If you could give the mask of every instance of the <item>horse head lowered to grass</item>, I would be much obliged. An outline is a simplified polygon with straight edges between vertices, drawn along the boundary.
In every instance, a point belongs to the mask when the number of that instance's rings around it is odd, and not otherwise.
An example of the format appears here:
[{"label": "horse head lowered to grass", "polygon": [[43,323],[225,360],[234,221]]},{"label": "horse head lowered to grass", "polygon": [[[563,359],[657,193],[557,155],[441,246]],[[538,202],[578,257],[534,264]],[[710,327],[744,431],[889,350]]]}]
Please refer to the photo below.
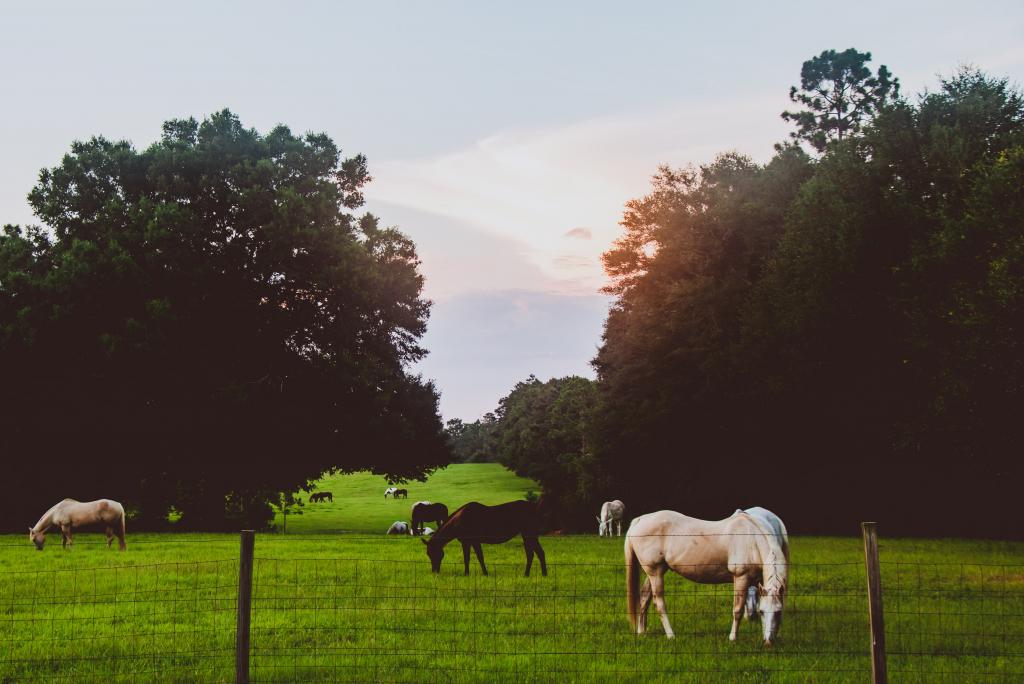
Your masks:
[{"label": "horse head lowered to grass", "polygon": [[108,548],[115,534],[119,541],[119,548],[125,551],[125,513],[122,505],[115,501],[104,499],[82,503],[72,499],[65,499],[49,509],[29,531],[29,538],[38,550],[42,550],[45,542],[45,534],[53,526],[59,527],[62,535],[62,547],[66,548],[73,544],[72,535],[73,528],[98,523],[105,524]]},{"label": "horse head lowered to grass", "polygon": [[539,523],[535,504],[525,501],[515,501],[495,506],[487,506],[477,502],[470,502],[455,511],[429,540],[423,539],[433,572],[438,574],[444,554],[444,545],[457,538],[463,546],[464,574],[469,575],[469,563],[470,549],[474,549],[484,575],[488,575],[481,544],[498,544],[506,542],[518,534],[522,535],[527,558],[525,575],[529,577],[534,555],[538,557],[543,575],[547,575],[545,554],[538,540]]},{"label": "horse head lowered to grass", "polygon": [[[733,586],[733,619],[729,639],[735,641],[750,586],[757,586],[758,604],[765,645],[771,645],[778,633],[787,589],[788,541],[784,547],[775,531],[758,517],[741,511],[722,521],[707,521],[689,517],[673,511],[660,511],[635,518],[626,535],[625,552],[629,619],[639,635],[645,632],[647,611],[652,598],[667,636],[675,637],[665,609],[664,592],[664,575],[669,568],[694,582],[714,584],[732,582]],[[641,568],[646,575],[641,590],[639,584]]]}]

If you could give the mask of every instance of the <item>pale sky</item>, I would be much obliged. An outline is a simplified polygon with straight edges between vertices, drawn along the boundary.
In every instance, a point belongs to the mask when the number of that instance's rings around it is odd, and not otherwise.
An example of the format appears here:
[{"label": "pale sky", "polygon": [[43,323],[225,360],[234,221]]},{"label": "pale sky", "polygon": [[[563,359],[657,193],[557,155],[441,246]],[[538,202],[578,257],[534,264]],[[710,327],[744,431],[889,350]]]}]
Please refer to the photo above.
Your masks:
[{"label": "pale sky", "polygon": [[56,165],[73,140],[100,134],[144,147],[158,137],[163,120],[207,115],[226,106],[262,132],[281,122],[298,132],[324,131],[348,154],[366,153],[374,180],[367,192],[369,209],[416,240],[434,309],[424,343],[432,354],[415,369],[438,383],[445,418],[477,419],[530,372],[543,379],[571,374],[594,376],[588,364],[598,347],[608,300],[597,291],[605,282],[598,258],[616,237],[624,202],[645,193],[658,164],[699,164],[734,149],[762,162],[790,129],[779,117],[803,61],[829,48],[869,51],[900,78],[905,94],[918,93],[965,62],[1024,83],[1024,2],[862,2],[845,7],[839,22],[818,2],[649,3],[311,2],[73,2],[17,3],[0,0],[0,223],[34,223],[25,198],[41,168]]}]

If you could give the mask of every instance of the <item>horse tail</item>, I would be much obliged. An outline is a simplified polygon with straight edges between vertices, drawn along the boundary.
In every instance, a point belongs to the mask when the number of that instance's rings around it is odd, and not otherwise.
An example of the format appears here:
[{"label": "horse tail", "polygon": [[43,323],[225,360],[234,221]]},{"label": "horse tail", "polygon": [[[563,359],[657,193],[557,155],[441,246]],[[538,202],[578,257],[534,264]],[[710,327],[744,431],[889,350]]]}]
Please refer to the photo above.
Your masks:
[{"label": "horse tail", "polygon": [[629,536],[627,535],[625,545],[626,582],[627,594],[627,604],[628,616],[634,632],[637,626],[639,607],[639,595],[640,573],[641,570],[639,560],[632,546]]},{"label": "horse tail", "polygon": [[122,507],[120,514],[120,533],[119,546],[122,551],[126,548],[126,516],[124,511]]}]

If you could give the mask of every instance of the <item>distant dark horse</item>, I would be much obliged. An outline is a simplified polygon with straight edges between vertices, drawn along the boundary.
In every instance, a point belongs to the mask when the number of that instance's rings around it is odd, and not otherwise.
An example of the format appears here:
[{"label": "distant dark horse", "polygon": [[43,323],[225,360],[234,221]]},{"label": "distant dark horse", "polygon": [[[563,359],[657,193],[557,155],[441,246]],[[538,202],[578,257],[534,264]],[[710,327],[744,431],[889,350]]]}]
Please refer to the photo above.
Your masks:
[{"label": "distant dark horse", "polygon": [[408,499],[408,490],[403,488],[399,488],[394,490],[392,497],[396,499],[400,497]]},{"label": "distant dark horse", "polygon": [[324,491],[326,492],[317,492],[310,495],[309,500],[310,503],[317,502],[321,502],[326,500],[333,502],[333,493]]},{"label": "distant dark horse", "polygon": [[462,544],[464,560],[464,574],[469,575],[470,547],[474,549],[484,575],[487,575],[481,544],[498,544],[506,542],[519,533],[523,537],[526,554],[526,576],[529,576],[534,554],[538,557],[543,575],[547,575],[545,555],[538,541],[538,531],[539,525],[536,505],[526,501],[516,501],[494,506],[488,506],[475,502],[470,502],[456,510],[447,521],[433,536],[429,541],[424,540],[434,573],[439,572],[444,553],[444,546],[455,538]]},{"label": "distant dark horse", "polygon": [[448,509],[443,503],[432,503],[428,501],[421,501],[413,504],[411,511],[412,527],[414,536],[422,534],[424,522],[435,522],[440,528],[448,519]]}]

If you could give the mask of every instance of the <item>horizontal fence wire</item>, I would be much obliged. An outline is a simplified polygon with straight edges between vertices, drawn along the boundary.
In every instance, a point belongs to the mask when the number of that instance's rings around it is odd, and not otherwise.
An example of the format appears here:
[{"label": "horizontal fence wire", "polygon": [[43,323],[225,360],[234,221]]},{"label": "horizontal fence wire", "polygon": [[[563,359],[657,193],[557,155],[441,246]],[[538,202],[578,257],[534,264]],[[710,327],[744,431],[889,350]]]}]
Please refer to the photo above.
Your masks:
[{"label": "horizontal fence wire", "polygon": [[[732,584],[698,584],[668,572],[664,595],[675,638],[667,640],[654,604],[648,610],[646,635],[636,635],[628,620],[621,545],[608,545],[609,562],[569,563],[547,541],[548,576],[542,576],[538,561],[527,578],[521,549],[487,562],[489,574],[483,575],[474,555],[467,577],[455,543],[436,575],[417,541],[416,559],[373,553],[383,536],[354,539],[352,558],[330,553],[337,536],[295,535],[296,546],[276,535],[265,556],[257,539],[253,573],[250,681],[416,682],[623,681],[679,682],[870,682],[871,671],[864,559],[853,555],[848,562],[789,564],[783,624],[771,648],[763,646],[760,623],[743,620],[736,643],[728,641],[733,605]],[[0,682],[28,681],[107,682],[172,681],[233,681],[238,574],[238,536],[217,536],[219,560],[115,565],[125,557],[114,551],[102,567],[75,567],[76,555],[65,553],[49,569],[19,570],[0,565]],[[882,578],[889,674],[892,682],[1024,682],[1024,565],[888,562],[882,556]]]},{"label": "horizontal fence wire", "polygon": [[424,561],[382,561],[364,559],[272,558],[256,556],[254,574],[251,677],[253,682],[310,681],[364,682],[681,681],[854,681],[871,677],[867,643],[866,586],[861,562],[793,567],[783,629],[774,647],[763,647],[760,624],[743,621],[736,644],[728,640],[733,600],[732,585],[698,584],[668,575],[665,595],[676,639],[666,639],[653,605],[649,610],[647,635],[637,636],[631,628],[626,612],[624,563],[549,563],[547,578],[540,575],[535,564],[530,577],[523,577],[524,563],[488,563],[489,575],[482,575],[474,557],[469,576],[462,576],[460,559],[434,576]]},{"label": "horizontal fence wire", "polygon": [[49,570],[0,572],[0,644],[0,682],[62,681],[67,682],[227,681],[233,678],[234,632],[238,561],[201,561]]}]

